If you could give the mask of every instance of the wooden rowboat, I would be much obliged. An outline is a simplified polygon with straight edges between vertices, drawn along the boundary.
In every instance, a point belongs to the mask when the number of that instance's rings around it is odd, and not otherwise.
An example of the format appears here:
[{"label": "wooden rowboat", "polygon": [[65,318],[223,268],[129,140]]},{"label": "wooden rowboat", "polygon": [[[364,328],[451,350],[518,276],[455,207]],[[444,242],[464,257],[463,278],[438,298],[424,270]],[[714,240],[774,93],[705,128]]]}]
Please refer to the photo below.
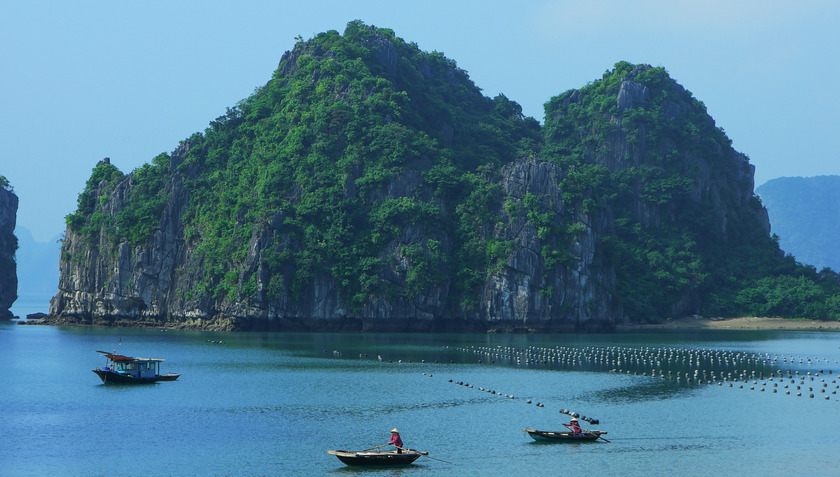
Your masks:
[{"label": "wooden rowboat", "polygon": [[404,449],[400,454],[395,450],[386,451],[374,450],[357,451],[329,450],[325,452],[330,455],[335,455],[339,460],[345,464],[353,466],[386,466],[407,465],[411,464],[421,456],[428,455],[428,453],[414,450]]},{"label": "wooden rowboat", "polygon": [[569,431],[542,431],[531,428],[523,428],[522,431],[527,433],[536,441],[569,442],[589,442],[598,440],[601,436],[606,434],[608,432],[596,430],[585,431],[577,434]]}]

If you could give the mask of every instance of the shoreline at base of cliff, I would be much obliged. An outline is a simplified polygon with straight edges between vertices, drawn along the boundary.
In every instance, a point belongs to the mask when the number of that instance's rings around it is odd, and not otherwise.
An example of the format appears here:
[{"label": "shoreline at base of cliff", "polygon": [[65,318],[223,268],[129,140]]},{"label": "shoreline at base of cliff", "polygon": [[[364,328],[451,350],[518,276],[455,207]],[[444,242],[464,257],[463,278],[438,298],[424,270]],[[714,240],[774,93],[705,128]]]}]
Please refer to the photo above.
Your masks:
[{"label": "shoreline at base of cliff", "polygon": [[616,327],[617,332],[637,330],[670,330],[693,329],[728,330],[806,330],[812,331],[825,330],[835,330],[840,331],[840,321],[825,321],[809,319],[791,319],[771,317],[750,317],[720,318],[714,319],[702,317],[687,317],[676,319],[670,319],[663,323],[651,324],[640,324],[620,325]]},{"label": "shoreline at base of cliff", "polygon": [[[619,333],[624,332],[653,330],[745,330],[788,331],[802,330],[807,331],[840,331],[840,321],[825,321],[810,319],[790,319],[774,317],[746,317],[724,318],[686,317],[675,319],[669,319],[662,323],[617,325],[614,331]],[[247,330],[228,330],[209,327],[179,326],[172,326],[166,323],[134,323],[129,326],[102,323],[84,322],[71,322],[50,320],[50,316],[38,313],[38,319],[19,320],[18,324],[62,326],[93,326],[139,328],[159,328],[171,330],[216,331],[249,331]],[[498,329],[488,329],[486,333],[535,333],[534,330],[505,331]],[[342,331],[353,332],[376,332],[377,330],[369,329],[349,328]],[[311,329],[289,329],[276,331],[314,331]],[[428,329],[422,331],[431,332],[435,331]],[[267,330],[249,330],[253,331],[269,331]],[[478,333],[482,330],[472,330]],[[570,334],[575,331],[565,331]],[[342,330],[332,329],[333,332]]]}]

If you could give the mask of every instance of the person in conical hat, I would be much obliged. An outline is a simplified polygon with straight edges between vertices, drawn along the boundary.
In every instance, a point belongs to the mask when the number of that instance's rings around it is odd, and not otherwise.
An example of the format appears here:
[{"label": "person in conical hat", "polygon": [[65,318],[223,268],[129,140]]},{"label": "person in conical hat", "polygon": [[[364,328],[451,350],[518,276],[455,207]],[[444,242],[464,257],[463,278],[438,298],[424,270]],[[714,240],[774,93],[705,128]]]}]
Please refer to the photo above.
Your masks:
[{"label": "person in conical hat", "polygon": [[582,429],[580,427],[578,423],[578,419],[574,417],[572,417],[569,423],[563,424],[565,426],[569,427],[572,431],[574,434],[578,434],[582,433]]},{"label": "person in conical hat", "polygon": [[402,453],[403,443],[400,436],[398,429],[396,427],[391,430],[391,437],[389,445],[394,445],[397,449],[397,453]]}]

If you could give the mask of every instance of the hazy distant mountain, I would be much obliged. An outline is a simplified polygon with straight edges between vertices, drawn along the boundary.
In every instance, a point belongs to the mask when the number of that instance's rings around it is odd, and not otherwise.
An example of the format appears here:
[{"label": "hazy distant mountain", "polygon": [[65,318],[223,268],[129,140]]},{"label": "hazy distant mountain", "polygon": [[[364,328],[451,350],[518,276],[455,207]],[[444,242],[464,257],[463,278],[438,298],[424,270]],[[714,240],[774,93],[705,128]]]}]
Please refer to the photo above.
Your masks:
[{"label": "hazy distant mountain", "polygon": [[816,266],[818,270],[826,266],[836,271],[840,269],[840,199],[840,175],[810,177],[784,177],[771,180],[757,188],[756,192],[760,197],[769,214],[773,233],[779,235],[781,248],[796,257],[797,261]]},{"label": "hazy distant mountain", "polygon": [[18,239],[18,248],[16,255],[18,282],[18,292],[20,296],[49,294],[54,294],[58,286],[59,273],[60,235],[56,236],[48,242],[37,242],[29,230],[18,225],[14,231]]}]

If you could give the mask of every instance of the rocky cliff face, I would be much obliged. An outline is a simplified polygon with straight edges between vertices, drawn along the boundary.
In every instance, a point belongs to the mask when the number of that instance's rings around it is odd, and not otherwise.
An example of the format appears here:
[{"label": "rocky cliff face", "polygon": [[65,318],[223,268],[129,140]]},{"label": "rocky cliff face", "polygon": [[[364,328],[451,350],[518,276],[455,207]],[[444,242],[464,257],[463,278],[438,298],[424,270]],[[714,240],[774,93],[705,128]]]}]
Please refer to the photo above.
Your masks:
[{"label": "rocky cliff face", "polygon": [[[616,112],[607,115],[610,126],[604,132],[605,140],[589,152],[593,161],[613,172],[643,167],[660,166],[662,162],[669,161],[669,171],[690,180],[691,188],[686,197],[695,203],[708,203],[716,208],[716,232],[725,239],[730,221],[743,219],[740,215],[746,213],[755,218],[763,231],[769,235],[770,225],[766,210],[758,205],[754,196],[754,167],[745,155],[732,149],[724,135],[718,138],[710,134],[685,138],[683,132],[655,131],[655,120],[645,120],[630,124],[627,112],[636,109],[655,109],[661,122],[669,124],[690,123],[689,115],[695,113],[699,118],[699,126],[711,131],[716,130],[714,121],[704,110],[695,112],[697,106],[692,104],[690,95],[683,86],[669,79],[659,93],[662,98],[654,105],[650,87],[636,81],[638,76],[653,69],[648,65],[638,65],[621,78],[616,97]],[[660,204],[638,199],[633,205],[635,214],[646,226],[659,226],[663,217],[673,216],[681,203],[675,200]],[[569,95],[562,108],[553,114],[560,115],[572,105],[580,105],[582,100],[580,92],[576,91]],[[640,197],[645,184],[638,183],[637,187]],[[652,161],[652,157],[661,158],[658,165]]]},{"label": "rocky cliff face", "polygon": [[[272,80],[252,96],[166,157],[125,177],[118,171],[95,169],[67,230],[62,250],[60,284],[50,309],[52,323],[169,327],[227,330],[611,331],[619,321],[697,314],[710,294],[720,302],[733,298],[713,286],[733,274],[738,246],[748,256],[756,241],[769,241],[767,214],[753,195],[753,166],[734,150],[700,103],[658,68],[620,64],[600,81],[547,102],[542,144],[538,124],[502,95],[490,101],[451,60],[420,51],[385,31],[351,22],[344,37],[329,31],[285,54]],[[136,234],[140,221],[150,235]]]},{"label": "rocky cliff face", "polygon": [[[560,144],[558,161],[572,162],[570,167],[603,166],[619,195],[608,204],[624,224],[638,223],[639,228],[625,227],[617,232],[618,240],[638,246],[641,237],[649,251],[667,254],[679,247],[695,258],[683,260],[686,268],[695,267],[688,262],[705,263],[695,274],[670,274],[663,287],[682,282],[682,290],[655,300],[670,307],[664,316],[683,316],[701,313],[704,304],[702,279],[720,274],[725,265],[713,263],[733,253],[735,247],[749,241],[760,241],[756,249],[775,248],[768,243],[770,228],[768,214],[754,195],[754,167],[745,155],[733,149],[730,141],[707,113],[704,106],[660,68],[619,63],[615,70],[593,85],[565,93],[547,106],[548,145]],[[638,274],[660,266],[654,263],[645,263],[645,269],[618,277],[622,286],[639,279]],[[624,302],[631,301],[638,291],[626,291],[633,287],[621,286]],[[642,318],[636,308],[636,319]]]},{"label": "rocky cliff face", "polygon": [[[622,309],[612,301],[613,271],[599,264],[598,227],[609,221],[568,210],[561,197],[559,167],[536,159],[516,160],[526,150],[534,151],[539,141],[539,125],[505,96],[488,99],[451,60],[421,51],[386,31],[351,21],[343,36],[327,31],[285,53],[272,80],[234,110],[212,122],[205,135],[187,141],[168,158],[166,169],[155,166],[126,175],[97,166],[66,232],[62,252],[60,285],[50,309],[53,322],[182,327],[199,329],[370,330],[611,329]],[[147,240],[127,231],[142,220],[154,230]],[[225,193],[246,182],[237,195]],[[242,195],[259,196],[243,202]],[[166,197],[158,210],[156,199]]]},{"label": "rocky cliff face", "polygon": [[18,204],[18,199],[15,194],[4,188],[0,187],[0,320],[7,320],[13,317],[9,309],[17,298],[17,275],[15,257],[17,246],[17,240],[14,234]]},{"label": "rocky cliff face", "polygon": [[[247,255],[240,264],[239,281],[255,275],[259,291],[247,300],[213,299],[208,294],[196,293],[204,271],[193,246],[185,240],[181,219],[190,197],[178,172],[172,176],[171,197],[148,246],[130,247],[126,242],[113,244],[103,235],[94,246],[69,228],[63,244],[59,291],[51,303],[50,315],[52,323],[191,328],[195,329],[236,330],[526,330],[555,331],[612,329],[622,312],[612,299],[615,271],[599,262],[597,228],[608,226],[610,218],[575,215],[579,231],[563,243],[548,243],[539,237],[537,227],[528,217],[528,207],[522,204],[527,196],[539,198],[536,207],[543,212],[552,212],[552,226],[563,228],[566,215],[558,182],[563,173],[557,165],[531,158],[517,161],[503,168],[498,182],[505,194],[496,199],[496,208],[501,220],[486,233],[511,246],[510,252],[482,287],[478,310],[468,311],[451,306],[450,281],[433,285],[409,299],[402,295],[372,297],[359,313],[352,313],[341,297],[341,286],[327,273],[313,277],[302,296],[295,298],[287,285],[279,299],[270,299],[265,292],[271,278],[262,265],[263,254],[278,242],[294,247],[290,239],[277,231],[281,216],[262,227],[253,227]],[[408,287],[407,277],[412,259],[405,254],[405,246],[435,240],[448,254],[453,237],[414,226],[406,228],[380,255],[390,263],[380,278],[399,290]],[[423,186],[419,170],[409,168],[383,189],[396,198],[417,193]],[[130,175],[114,188],[109,205],[103,212],[115,216],[124,206],[133,184]],[[574,265],[569,270],[546,266],[546,251],[564,249]],[[179,163],[185,147],[172,154],[173,167]],[[93,194],[99,195],[109,185],[103,182]],[[284,276],[290,283],[293,270]],[[421,161],[416,167],[429,167]]]},{"label": "rocky cliff face", "polygon": [[[591,215],[582,213],[579,204],[565,204],[560,183],[565,174],[556,164],[530,158],[510,164],[502,170],[500,183],[504,191],[503,199],[505,206],[500,209],[501,220],[494,230],[495,237],[502,242],[510,241],[513,245],[513,251],[503,266],[486,280],[481,294],[482,318],[491,322],[497,321],[543,331],[606,330],[613,328],[621,314],[621,310],[612,295],[615,285],[615,269],[604,262],[600,244],[601,231],[610,230],[612,218],[606,213]],[[575,230],[572,234],[562,234],[560,240],[544,240],[538,227],[547,225],[529,220],[529,207],[553,218],[549,226]],[[562,251],[564,260],[552,267],[549,256]]]}]

